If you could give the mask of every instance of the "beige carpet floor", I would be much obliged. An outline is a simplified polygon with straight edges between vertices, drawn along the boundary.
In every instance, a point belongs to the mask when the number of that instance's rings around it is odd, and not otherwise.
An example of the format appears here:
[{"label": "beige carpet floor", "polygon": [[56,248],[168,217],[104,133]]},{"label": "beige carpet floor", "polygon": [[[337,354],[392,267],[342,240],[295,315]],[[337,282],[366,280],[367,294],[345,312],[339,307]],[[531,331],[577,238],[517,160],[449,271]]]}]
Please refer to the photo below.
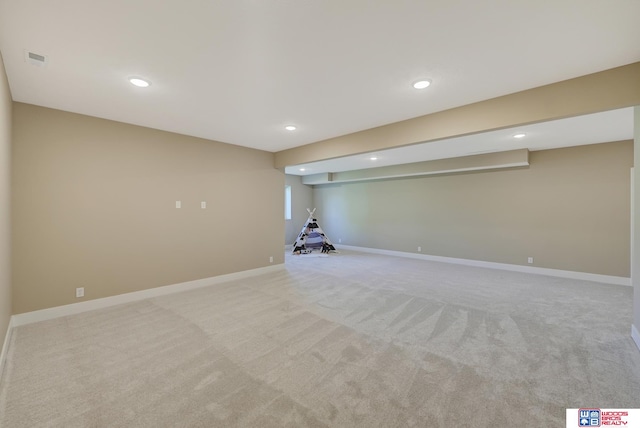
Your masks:
[{"label": "beige carpet floor", "polygon": [[632,288],[345,251],[328,257],[307,258],[287,255],[285,270],[247,279],[19,327],[12,336],[6,368],[0,386],[0,427],[518,427],[564,427],[566,407],[640,408],[640,353],[630,337]]}]

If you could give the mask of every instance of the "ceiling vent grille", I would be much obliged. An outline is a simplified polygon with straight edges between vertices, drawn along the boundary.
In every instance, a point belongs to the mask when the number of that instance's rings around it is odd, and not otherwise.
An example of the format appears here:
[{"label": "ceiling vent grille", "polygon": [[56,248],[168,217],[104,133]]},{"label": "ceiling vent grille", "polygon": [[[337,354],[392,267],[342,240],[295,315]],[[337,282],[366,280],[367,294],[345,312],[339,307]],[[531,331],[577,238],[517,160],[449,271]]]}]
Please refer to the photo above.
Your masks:
[{"label": "ceiling vent grille", "polygon": [[25,53],[25,60],[26,62],[39,67],[46,66],[48,62],[48,57],[45,55],[39,54],[31,51],[25,50],[24,55]]}]

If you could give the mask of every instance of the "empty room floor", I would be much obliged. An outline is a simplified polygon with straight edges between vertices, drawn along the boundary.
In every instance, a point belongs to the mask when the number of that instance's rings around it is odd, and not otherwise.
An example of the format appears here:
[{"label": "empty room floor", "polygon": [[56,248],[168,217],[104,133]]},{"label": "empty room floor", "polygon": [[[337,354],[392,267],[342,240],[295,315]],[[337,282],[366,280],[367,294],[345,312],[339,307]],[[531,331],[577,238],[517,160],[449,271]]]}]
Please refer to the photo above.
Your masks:
[{"label": "empty room floor", "polygon": [[0,391],[0,427],[462,427],[565,426],[565,408],[640,408],[640,353],[630,336],[633,288],[629,287],[346,251],[326,257],[301,257],[287,254],[284,269],[258,276],[14,328]]}]

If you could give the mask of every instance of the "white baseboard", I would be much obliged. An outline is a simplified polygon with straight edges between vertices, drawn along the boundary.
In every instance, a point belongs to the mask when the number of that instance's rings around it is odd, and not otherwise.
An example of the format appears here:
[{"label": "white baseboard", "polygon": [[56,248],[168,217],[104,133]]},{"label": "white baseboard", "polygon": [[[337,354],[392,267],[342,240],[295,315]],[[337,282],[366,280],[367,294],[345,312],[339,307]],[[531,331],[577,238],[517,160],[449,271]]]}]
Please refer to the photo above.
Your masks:
[{"label": "white baseboard", "polygon": [[8,352],[12,334],[13,328],[13,323],[14,319],[13,316],[10,319],[7,329],[2,348],[0,355],[0,380],[1,382],[4,370],[6,359]]},{"label": "white baseboard", "polygon": [[164,286],[128,293],[50,308],[14,315],[12,319],[14,327],[94,310],[114,306],[119,304],[128,303],[141,300],[209,286],[226,282],[255,276],[266,273],[284,269],[284,264],[270,266],[223,275]]},{"label": "white baseboard", "polygon": [[631,333],[632,338],[634,341],[639,350],[640,350],[640,333],[636,327],[636,326],[632,324]]},{"label": "white baseboard", "polygon": [[509,264],[447,257],[396,251],[344,245],[340,245],[336,247],[357,251],[379,254],[441,262],[471,266],[535,274],[565,278],[582,280],[605,283],[615,285],[631,286],[631,278],[562,270]]}]

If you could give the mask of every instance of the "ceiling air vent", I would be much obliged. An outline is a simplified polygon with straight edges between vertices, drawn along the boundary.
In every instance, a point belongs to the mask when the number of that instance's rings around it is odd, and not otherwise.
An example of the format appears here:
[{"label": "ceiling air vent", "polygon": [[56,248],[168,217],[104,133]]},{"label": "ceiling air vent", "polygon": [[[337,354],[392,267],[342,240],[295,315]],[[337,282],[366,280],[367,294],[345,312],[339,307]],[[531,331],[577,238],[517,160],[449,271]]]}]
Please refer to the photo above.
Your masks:
[{"label": "ceiling air vent", "polygon": [[39,54],[31,51],[25,50],[25,61],[33,65],[40,66],[46,66],[46,65],[48,61],[48,57],[45,55]]}]

